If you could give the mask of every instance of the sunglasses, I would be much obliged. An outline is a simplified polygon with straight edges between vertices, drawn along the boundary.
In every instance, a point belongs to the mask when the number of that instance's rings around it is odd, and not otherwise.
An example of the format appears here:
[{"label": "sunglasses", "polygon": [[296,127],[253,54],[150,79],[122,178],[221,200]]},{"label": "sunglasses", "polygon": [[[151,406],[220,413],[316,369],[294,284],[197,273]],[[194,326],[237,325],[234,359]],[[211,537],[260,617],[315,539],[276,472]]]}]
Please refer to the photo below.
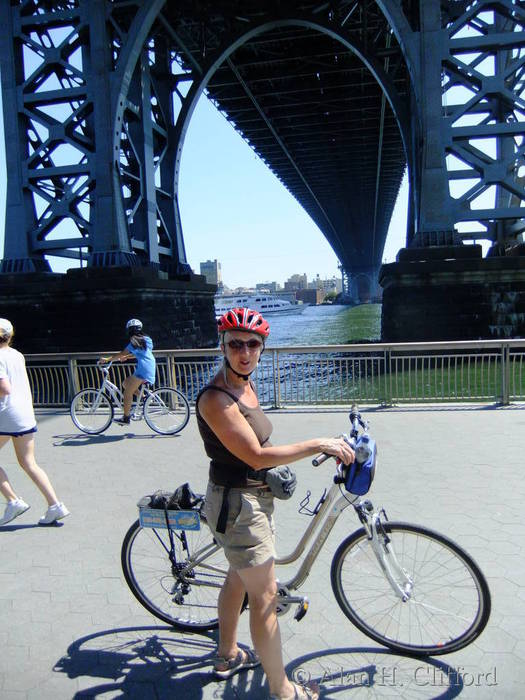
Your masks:
[{"label": "sunglasses", "polygon": [[234,339],[227,342],[226,344],[231,350],[236,351],[241,351],[245,346],[249,350],[254,350],[262,347],[263,344],[259,341],[255,339],[251,339],[247,341]]}]

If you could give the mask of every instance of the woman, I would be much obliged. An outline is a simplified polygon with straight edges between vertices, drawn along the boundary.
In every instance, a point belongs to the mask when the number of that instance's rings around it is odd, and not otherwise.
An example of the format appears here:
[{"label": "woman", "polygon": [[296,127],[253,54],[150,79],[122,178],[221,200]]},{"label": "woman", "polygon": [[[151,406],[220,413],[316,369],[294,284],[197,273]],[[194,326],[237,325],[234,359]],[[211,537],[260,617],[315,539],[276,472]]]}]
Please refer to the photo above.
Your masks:
[{"label": "woman", "polygon": [[[12,439],[18,463],[32,480],[47,501],[48,509],[39,521],[40,525],[48,525],[69,515],[68,509],[59,501],[47,475],[41,467],[36,463],[34,453],[34,438],[37,430],[33,407],[31,391],[28,379],[23,355],[9,346],[15,332],[9,320],[1,318],[0,323],[0,449]],[[0,525],[5,525],[29,509],[29,505],[15,494],[4,469],[0,467],[0,491],[7,501],[4,515],[0,520]]]},{"label": "woman", "polygon": [[[273,495],[264,482],[264,470],[324,452],[333,455],[349,465],[354,459],[354,452],[343,439],[319,438],[282,446],[273,446],[269,441],[273,426],[261,409],[250,376],[259,362],[270,327],[259,312],[244,308],[234,308],[219,318],[220,345],[224,358],[223,368],[197,397],[196,412],[199,429],[207,454],[211,459],[209,481],[206,497],[206,518],[214,536],[224,549],[229,565],[229,570],[218,599],[219,638],[218,655],[214,668],[216,677],[225,679],[241,670],[255,667],[261,663],[268,678],[271,697],[280,700],[314,700],[319,697],[319,687],[313,683],[303,686],[293,683],[287,678],[284,668],[280,635],[276,612],[276,587],[274,567]],[[250,628],[255,650],[241,650],[237,643],[237,627],[242,604],[247,592],[249,600]]]},{"label": "woman", "polygon": [[134,373],[126,377],[123,384],[123,417],[114,421],[121,425],[130,424],[130,420],[133,397],[143,383],[154,384],[155,380],[156,362],[152,352],[153,344],[151,338],[143,333],[143,323],[137,319],[130,319],[125,326],[129,337],[129,342],[124,350],[114,355],[100,358],[103,363],[115,360],[122,361],[136,357],[137,365]]}]

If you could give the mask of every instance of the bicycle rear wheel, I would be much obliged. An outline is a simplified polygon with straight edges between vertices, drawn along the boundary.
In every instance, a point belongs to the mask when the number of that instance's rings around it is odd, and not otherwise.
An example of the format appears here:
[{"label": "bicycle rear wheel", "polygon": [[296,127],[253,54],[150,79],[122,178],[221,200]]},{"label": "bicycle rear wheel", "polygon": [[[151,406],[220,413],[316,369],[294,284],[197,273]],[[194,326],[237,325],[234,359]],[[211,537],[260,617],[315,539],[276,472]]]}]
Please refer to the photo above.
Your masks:
[{"label": "bicycle rear wheel", "polygon": [[[218,596],[225,579],[228,567],[222,548],[212,548],[214,542],[211,534],[203,519],[201,531],[173,531],[175,557],[170,558],[171,550],[168,529],[141,528],[138,519],[129,529],[124,539],[121,552],[121,562],[125,579],[133,594],[142,605],[156,617],[180,630],[189,631],[214,629],[218,627],[217,610]],[[189,567],[184,573],[189,559],[208,546],[210,553],[200,562]]]},{"label": "bicycle rear wheel", "polygon": [[75,425],[82,431],[89,434],[98,434],[106,430],[113,420],[114,411],[112,403],[110,399],[98,389],[88,388],[79,392],[73,397],[70,408],[70,415]]},{"label": "bicycle rear wheel", "polygon": [[[385,522],[383,526],[399,564],[412,581],[410,596],[405,602],[396,594],[382,570],[364,528],[360,529],[344,540],[335,553],[331,569],[331,583],[337,602],[350,621],[372,639],[394,650],[418,656],[440,655],[456,651],[468,645],[481,634],[489,618],[491,605],[489,589],[483,574],[472,558],[454,542],[430,529],[401,522]],[[398,581],[402,588],[407,578]]]},{"label": "bicycle rear wheel", "polygon": [[149,394],[144,405],[144,417],[149,427],[153,430],[161,434],[173,435],[179,432],[185,427],[188,422],[190,414],[189,404],[185,396],[177,390],[169,387],[162,387]]}]

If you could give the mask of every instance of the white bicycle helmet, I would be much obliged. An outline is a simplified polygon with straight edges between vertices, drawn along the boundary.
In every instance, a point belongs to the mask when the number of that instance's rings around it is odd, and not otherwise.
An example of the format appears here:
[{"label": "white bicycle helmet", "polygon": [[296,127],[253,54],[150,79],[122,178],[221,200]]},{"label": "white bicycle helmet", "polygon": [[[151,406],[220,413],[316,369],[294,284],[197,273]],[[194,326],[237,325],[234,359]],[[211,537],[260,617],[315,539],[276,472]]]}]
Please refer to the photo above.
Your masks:
[{"label": "white bicycle helmet", "polygon": [[138,331],[142,330],[143,325],[141,321],[137,319],[130,319],[126,324],[126,329],[128,332],[133,331]]},{"label": "white bicycle helmet", "polygon": [[9,335],[12,335],[13,331],[13,327],[11,323],[8,319],[2,318],[0,318],[0,330]]}]

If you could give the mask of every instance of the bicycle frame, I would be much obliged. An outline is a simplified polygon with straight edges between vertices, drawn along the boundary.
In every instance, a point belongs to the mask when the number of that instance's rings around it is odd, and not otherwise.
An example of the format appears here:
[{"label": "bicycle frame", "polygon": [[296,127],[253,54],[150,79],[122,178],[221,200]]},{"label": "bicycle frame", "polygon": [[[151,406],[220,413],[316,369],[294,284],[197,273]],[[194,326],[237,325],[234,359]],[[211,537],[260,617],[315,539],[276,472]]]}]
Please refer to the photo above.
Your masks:
[{"label": "bicycle frame", "polygon": [[[275,563],[276,567],[293,563],[301,557],[319,525],[323,523],[308,552],[295,575],[288,581],[279,583],[279,587],[291,591],[297,591],[309,576],[311,569],[341,513],[352,504],[367,533],[371,545],[380,567],[396,595],[405,602],[410,598],[413,582],[409,575],[400,565],[382,525],[381,512],[373,512],[373,507],[370,501],[366,500],[358,503],[343,495],[337,498],[339,487],[334,483],[328,492],[322,496],[310,523],[294,550],[288,555],[276,558]],[[205,560],[220,549],[219,545],[211,544],[189,556],[185,567],[178,573],[182,576],[192,571],[195,566],[204,564]],[[280,602],[291,603],[302,601],[302,598],[285,595],[279,595]],[[170,530],[171,551],[170,558],[173,564],[173,546],[172,535]],[[191,585],[200,585],[199,581],[192,577]],[[206,584],[221,588],[220,584],[211,584],[207,580]],[[216,571],[216,567],[206,567]],[[404,581],[404,586],[400,585],[399,581]]]},{"label": "bicycle frame", "polygon": [[[117,408],[122,409],[123,407],[123,393],[114,383],[109,380],[109,369],[112,363],[108,363],[108,367],[100,367],[101,370],[104,376],[101,386],[97,394],[97,398],[94,404],[94,409],[98,408],[99,397],[106,391],[110,394],[111,399]],[[147,395],[148,391],[143,383],[139,391],[136,402],[132,407],[132,411],[131,418],[135,420],[139,420],[143,417],[140,408],[142,403],[142,399]]]},{"label": "bicycle frame", "polygon": [[[296,561],[302,556],[316,529],[322,525],[302,563],[293,577],[284,583],[278,581],[279,587],[283,592],[279,597],[279,601],[285,603],[302,602],[302,598],[288,595],[288,591],[297,591],[308,577],[311,569],[341,513],[351,504],[367,534],[367,538],[377,559],[379,565],[395,594],[405,602],[410,598],[413,587],[413,581],[399,563],[392,547],[391,542],[382,524],[381,514],[387,519],[384,509],[375,512],[372,503],[367,499],[359,500],[359,496],[343,495],[337,498],[341,483],[345,481],[342,466],[338,463],[334,480],[329,490],[324,492],[316,507],[311,521],[295,548],[290,554],[275,559],[276,567],[290,564]],[[190,557],[186,566],[179,572],[183,575],[195,566],[204,562],[208,556],[220,549],[220,545],[209,545]],[[361,419],[359,414],[351,414],[352,430],[349,442],[354,448],[360,425],[366,433],[368,426]],[[170,531],[171,550],[170,557],[173,565],[173,539]],[[321,462],[313,460],[316,465]],[[192,579],[193,584],[199,583]]]}]

